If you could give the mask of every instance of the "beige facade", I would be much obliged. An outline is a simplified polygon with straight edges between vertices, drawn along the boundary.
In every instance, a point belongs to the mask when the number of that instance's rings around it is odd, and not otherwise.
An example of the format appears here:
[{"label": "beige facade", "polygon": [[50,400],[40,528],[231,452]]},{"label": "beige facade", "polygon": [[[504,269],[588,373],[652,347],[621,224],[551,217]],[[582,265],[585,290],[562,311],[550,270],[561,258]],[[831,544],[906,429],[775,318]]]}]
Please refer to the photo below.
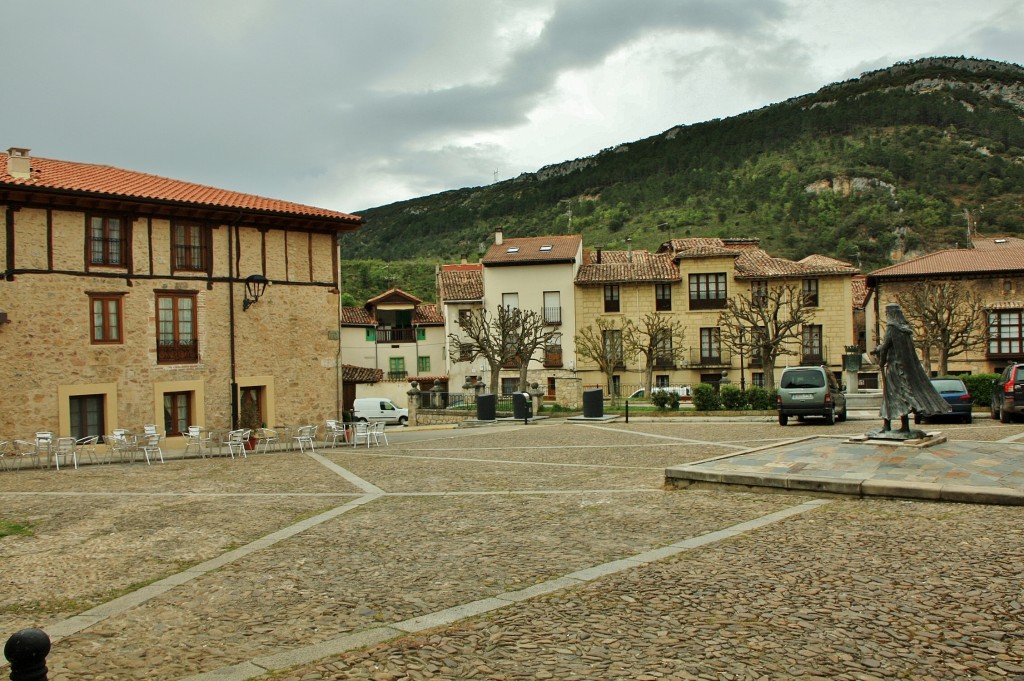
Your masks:
[{"label": "beige facade", "polygon": [[[997,239],[976,237],[970,249],[950,249],[929,254],[870,273],[867,278],[870,293],[865,311],[868,350],[875,347],[884,331],[885,305],[897,302],[900,294],[921,283],[952,284],[962,286],[980,298],[984,309],[984,320],[974,332],[981,341],[979,345],[951,358],[948,367],[948,373],[997,373],[1010,363],[1024,361],[1024,240],[1009,237]],[[933,356],[930,368],[933,373],[939,369]]]},{"label": "beige facade", "polygon": [[[0,171],[0,208],[7,219],[0,233],[0,252],[5,255],[0,307],[9,322],[0,326],[3,408],[0,412],[0,437],[26,438],[41,429],[63,436],[105,435],[117,428],[138,430],[150,422],[173,437],[190,425],[229,428],[239,421],[240,403],[254,400],[260,422],[269,425],[317,423],[338,413],[339,375],[337,233],[358,228],[359,218],[317,209],[315,217],[292,214],[305,207],[267,200],[263,210],[246,209],[244,195],[208,188],[209,202],[175,200],[175,191],[197,187],[161,178],[167,196],[136,196],[131,186],[150,177],[113,168],[97,187],[84,174],[80,193],[14,180]],[[263,277],[269,283],[259,300],[243,310],[248,275]],[[42,176],[51,168],[74,174],[80,164],[40,160]]]}]

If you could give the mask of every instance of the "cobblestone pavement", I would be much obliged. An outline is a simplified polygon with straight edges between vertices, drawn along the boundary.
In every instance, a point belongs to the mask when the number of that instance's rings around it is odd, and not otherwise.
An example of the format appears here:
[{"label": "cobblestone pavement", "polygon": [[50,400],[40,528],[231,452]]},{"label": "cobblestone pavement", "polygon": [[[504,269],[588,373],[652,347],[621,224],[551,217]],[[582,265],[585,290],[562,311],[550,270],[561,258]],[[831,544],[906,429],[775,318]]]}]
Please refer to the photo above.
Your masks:
[{"label": "cobblestone pavement", "polygon": [[[816,433],[863,432],[863,424],[777,426],[769,423],[658,422],[572,425],[558,422],[454,431],[389,432],[389,448],[334,449],[312,456],[289,452],[230,459],[174,460],[162,465],[117,465],[0,473],[0,519],[30,524],[33,534],[0,537],[0,625],[8,632],[37,625],[54,636],[49,679],[242,679],[271,670],[264,678],[294,681],[325,679],[763,679],[790,678],[885,679],[1024,678],[1024,508],[837,498],[807,505],[811,497],[712,490],[664,491],[664,467]],[[1024,427],[980,420],[973,426],[941,426],[950,438],[1006,442],[1024,434]]]}]

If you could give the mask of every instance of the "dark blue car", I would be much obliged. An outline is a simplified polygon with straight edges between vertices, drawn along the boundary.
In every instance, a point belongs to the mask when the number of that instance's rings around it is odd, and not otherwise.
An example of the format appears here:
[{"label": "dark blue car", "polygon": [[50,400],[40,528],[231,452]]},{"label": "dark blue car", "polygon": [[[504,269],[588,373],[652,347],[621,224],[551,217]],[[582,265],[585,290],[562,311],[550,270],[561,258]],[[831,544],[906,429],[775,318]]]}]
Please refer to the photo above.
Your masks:
[{"label": "dark blue car", "polygon": [[932,385],[936,390],[950,406],[952,411],[945,415],[923,417],[915,413],[915,423],[921,423],[923,419],[950,418],[958,420],[968,424],[973,420],[972,414],[973,404],[972,398],[963,381],[958,378],[945,377],[943,378],[931,378]]}]

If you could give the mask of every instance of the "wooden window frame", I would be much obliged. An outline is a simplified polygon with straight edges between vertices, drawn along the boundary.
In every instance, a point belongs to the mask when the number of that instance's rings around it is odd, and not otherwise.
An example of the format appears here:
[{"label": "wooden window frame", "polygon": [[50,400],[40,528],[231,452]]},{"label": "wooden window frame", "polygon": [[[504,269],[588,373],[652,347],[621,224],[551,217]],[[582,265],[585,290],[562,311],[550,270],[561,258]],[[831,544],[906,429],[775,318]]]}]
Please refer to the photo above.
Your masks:
[{"label": "wooden window frame", "polygon": [[417,373],[420,375],[424,375],[428,374],[431,370],[431,359],[429,355],[427,356],[417,356]]},{"label": "wooden window frame", "polygon": [[[90,436],[102,436],[106,434],[106,394],[78,395],[71,395],[68,402],[70,434],[77,439]],[[98,417],[98,432],[90,433],[85,430],[88,426],[88,409],[90,401],[98,405],[97,411]]]},{"label": "wooden window frame", "polygon": [[[197,296],[196,292],[168,291],[156,291],[157,364],[186,364],[199,362],[198,313]],[[191,300],[191,321],[185,321],[182,317],[183,310],[179,303],[183,300]],[[170,310],[172,314],[170,320],[164,320],[164,310],[161,305],[162,300],[173,300]],[[190,339],[183,340],[182,332],[184,324],[190,324]],[[162,329],[164,322],[170,322],[170,327]],[[168,343],[168,329],[171,339]]]},{"label": "wooden window frame", "polygon": [[691,310],[704,309],[721,309],[727,307],[728,293],[727,273],[720,273],[706,273],[690,274],[688,278],[689,292],[689,305]]},{"label": "wooden window frame", "polygon": [[[87,213],[86,218],[86,241],[87,261],[90,266],[114,267],[127,269],[130,238],[129,222],[124,216]],[[118,221],[118,233],[116,237],[112,236],[111,221]],[[99,221],[99,235],[96,234],[96,221]]]},{"label": "wooden window frame", "polygon": [[802,279],[801,292],[805,305],[812,307],[819,307],[819,280],[814,278]]},{"label": "wooden window frame", "polygon": [[[94,345],[122,345],[124,341],[124,335],[123,294],[111,293],[88,293],[89,307],[90,342]],[[111,322],[110,303],[114,304],[116,320]],[[97,312],[101,318],[100,324],[97,326]],[[115,331],[116,337],[111,337],[111,330]],[[97,304],[101,305],[97,311]],[[96,330],[100,329],[99,335]]]},{"label": "wooden window frame", "polygon": [[604,285],[604,312],[609,313],[616,313],[621,311],[620,290],[619,285]]},{"label": "wooden window frame", "polygon": [[[189,425],[194,424],[194,392],[190,391],[177,391],[163,393],[164,411],[164,419],[165,437],[183,435],[187,433]],[[183,400],[186,414],[184,432],[174,428],[177,421],[177,409],[180,407],[179,400]],[[167,409],[168,399],[171,401],[171,410]]]},{"label": "wooden window frame", "polygon": [[672,311],[672,285],[668,283],[657,283],[655,286],[655,311]]},{"label": "wooden window frame", "polygon": [[[172,271],[201,272],[207,271],[210,257],[208,228],[204,225],[192,222],[174,222],[171,226],[171,253]],[[198,245],[192,242],[194,238],[198,238]]]}]

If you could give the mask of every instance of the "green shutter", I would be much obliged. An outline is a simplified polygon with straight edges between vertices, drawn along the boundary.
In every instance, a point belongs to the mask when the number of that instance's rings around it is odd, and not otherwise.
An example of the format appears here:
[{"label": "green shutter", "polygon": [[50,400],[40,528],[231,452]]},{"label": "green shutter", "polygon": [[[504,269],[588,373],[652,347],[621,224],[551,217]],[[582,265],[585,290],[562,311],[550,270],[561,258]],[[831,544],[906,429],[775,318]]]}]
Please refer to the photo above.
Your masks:
[{"label": "green shutter", "polygon": [[366,342],[376,342],[376,329],[371,327],[372,328],[366,328]]},{"label": "green shutter", "polygon": [[422,374],[426,374],[430,372],[430,356],[419,356],[418,359],[418,373]]},{"label": "green shutter", "polygon": [[416,339],[419,341],[426,341],[426,335],[425,328],[417,327],[416,330]]}]

